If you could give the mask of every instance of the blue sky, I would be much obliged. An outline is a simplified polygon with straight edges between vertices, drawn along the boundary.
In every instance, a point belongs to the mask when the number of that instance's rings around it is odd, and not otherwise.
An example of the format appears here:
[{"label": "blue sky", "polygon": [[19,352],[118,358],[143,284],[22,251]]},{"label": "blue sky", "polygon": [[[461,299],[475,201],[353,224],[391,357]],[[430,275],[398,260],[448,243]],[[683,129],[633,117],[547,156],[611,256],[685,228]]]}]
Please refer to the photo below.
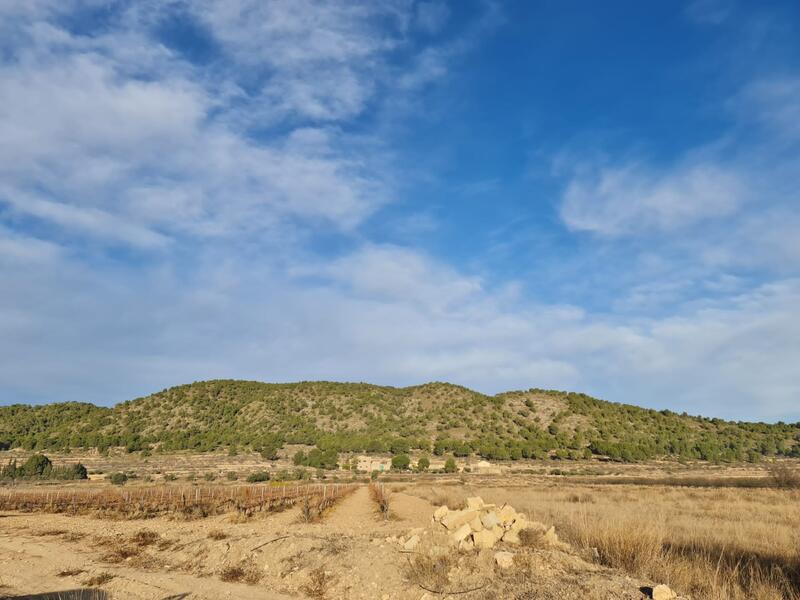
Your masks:
[{"label": "blue sky", "polygon": [[612,400],[737,419],[800,420],[800,5],[792,1],[753,3],[713,0],[668,3],[361,1],[145,0],[134,2],[37,0],[0,3],[0,392],[0,403],[80,400],[110,404],[185,382],[218,377],[282,381],[329,379],[404,385],[442,379],[488,392],[535,387],[577,390]]}]

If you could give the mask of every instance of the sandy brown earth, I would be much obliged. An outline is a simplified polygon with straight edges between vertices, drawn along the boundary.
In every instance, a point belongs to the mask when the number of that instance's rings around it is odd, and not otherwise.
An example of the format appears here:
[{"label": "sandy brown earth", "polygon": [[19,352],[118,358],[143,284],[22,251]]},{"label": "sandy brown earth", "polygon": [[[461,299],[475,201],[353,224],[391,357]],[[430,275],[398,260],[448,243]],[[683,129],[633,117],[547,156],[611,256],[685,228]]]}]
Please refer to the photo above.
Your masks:
[{"label": "sandy brown earth", "polygon": [[300,523],[300,507],[239,522],[231,514],[190,521],[159,519],[118,521],[85,516],[9,513],[0,516],[0,597],[70,589],[93,584],[110,592],[114,599],[160,599],[187,594],[186,598],[207,599],[231,598],[256,599],[312,598],[380,600],[436,598],[638,599],[644,597],[639,583],[621,574],[586,562],[569,550],[509,548],[517,555],[513,568],[502,572],[494,565],[493,551],[453,556],[450,591],[478,588],[469,593],[439,594],[424,589],[426,582],[415,578],[407,568],[412,557],[386,538],[407,534],[411,528],[430,527],[434,504],[408,490],[391,493],[391,519],[380,519],[365,485],[328,511],[318,523]]}]

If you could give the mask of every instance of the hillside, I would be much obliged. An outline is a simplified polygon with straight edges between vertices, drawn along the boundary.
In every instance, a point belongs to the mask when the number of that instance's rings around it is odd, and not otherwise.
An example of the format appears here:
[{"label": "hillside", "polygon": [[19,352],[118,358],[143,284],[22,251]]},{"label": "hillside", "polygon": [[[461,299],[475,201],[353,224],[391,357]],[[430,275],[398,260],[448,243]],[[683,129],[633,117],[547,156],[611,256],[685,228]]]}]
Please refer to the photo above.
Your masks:
[{"label": "hillside", "polygon": [[211,450],[226,447],[253,447],[268,456],[285,444],[302,443],[340,452],[405,452],[411,449],[465,456],[472,453],[491,459],[547,458],[576,459],[599,455],[626,461],[663,457],[720,461],[758,460],[763,456],[800,456],[800,425],[729,422],[607,402],[576,393],[534,389],[487,396],[457,385],[437,383],[401,388],[363,384],[320,382],[273,384],[248,381],[216,380],[179,386],[107,408],[81,403],[67,403],[38,406],[14,405],[0,408],[0,448],[50,449],[125,446],[131,451]]}]

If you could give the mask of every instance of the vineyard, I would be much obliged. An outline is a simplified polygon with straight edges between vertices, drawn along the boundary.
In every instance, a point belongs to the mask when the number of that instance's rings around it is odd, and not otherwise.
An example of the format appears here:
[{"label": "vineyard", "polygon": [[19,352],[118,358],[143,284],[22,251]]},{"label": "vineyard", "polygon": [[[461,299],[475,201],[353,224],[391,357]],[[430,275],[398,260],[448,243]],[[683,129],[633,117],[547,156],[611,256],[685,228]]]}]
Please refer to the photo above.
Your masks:
[{"label": "vineyard", "polygon": [[248,518],[256,513],[266,513],[280,511],[302,502],[304,512],[318,515],[354,490],[355,486],[351,484],[298,484],[277,486],[264,485],[230,486],[144,486],[125,489],[101,488],[84,490],[58,489],[9,489],[0,491],[0,510],[78,514],[96,514],[102,516],[129,518],[148,518],[173,515],[188,518],[199,518],[233,512]]}]

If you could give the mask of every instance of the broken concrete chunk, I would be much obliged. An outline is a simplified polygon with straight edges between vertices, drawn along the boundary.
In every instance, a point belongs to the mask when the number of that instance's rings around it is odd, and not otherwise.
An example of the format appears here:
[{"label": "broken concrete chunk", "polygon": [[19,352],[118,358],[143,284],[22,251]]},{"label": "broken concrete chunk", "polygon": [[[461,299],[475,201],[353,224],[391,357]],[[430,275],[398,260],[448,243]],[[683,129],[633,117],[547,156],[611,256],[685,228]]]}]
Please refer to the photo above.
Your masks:
[{"label": "broken concrete chunk", "polygon": [[467,497],[466,500],[466,508],[469,510],[478,510],[482,508],[484,504],[482,498],[478,497]]},{"label": "broken concrete chunk", "polygon": [[500,520],[504,525],[513,523],[516,518],[517,514],[514,508],[509,505],[505,505],[499,510],[498,516]]},{"label": "broken concrete chunk", "polygon": [[473,540],[471,536],[470,536],[459,542],[459,549],[465,551],[470,551],[474,549],[474,544]]},{"label": "broken concrete chunk", "polygon": [[502,569],[507,569],[513,566],[513,557],[514,555],[510,552],[502,551],[494,553],[494,559],[497,565]]},{"label": "broken concrete chunk", "polygon": [[518,532],[514,529],[510,529],[505,532],[502,538],[503,543],[504,542],[512,545],[516,545],[520,544],[520,540]]},{"label": "broken concrete chunk", "polygon": [[451,536],[451,540],[456,544],[467,538],[472,532],[472,531],[469,525],[465,523],[458,528]]},{"label": "broken concrete chunk", "polygon": [[464,524],[468,523],[477,516],[479,515],[479,511],[462,510],[464,511],[450,511],[443,517],[441,522],[447,529],[452,531],[457,529]]},{"label": "broken concrete chunk", "polygon": [[469,524],[472,530],[475,531],[480,531],[484,529],[484,527],[480,519],[477,515]]},{"label": "broken concrete chunk", "polygon": [[490,512],[486,513],[481,516],[481,521],[485,529],[492,529],[494,526],[499,525],[500,521],[495,511]]},{"label": "broken concrete chunk", "polygon": [[482,549],[485,548],[491,548],[494,546],[498,539],[493,531],[485,529],[481,531],[473,533],[473,538],[476,548]]}]

